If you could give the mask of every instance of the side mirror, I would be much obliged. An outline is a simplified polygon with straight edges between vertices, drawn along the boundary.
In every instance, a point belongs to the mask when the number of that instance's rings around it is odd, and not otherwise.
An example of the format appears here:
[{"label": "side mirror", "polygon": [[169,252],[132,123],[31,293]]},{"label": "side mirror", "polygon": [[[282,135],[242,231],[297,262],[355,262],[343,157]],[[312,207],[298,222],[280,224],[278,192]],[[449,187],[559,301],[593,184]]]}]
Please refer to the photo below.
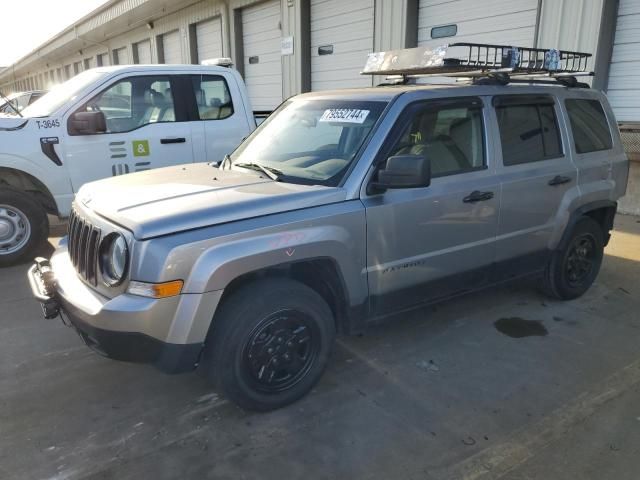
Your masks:
[{"label": "side mirror", "polygon": [[407,188],[412,188],[429,187],[431,179],[431,169],[430,160],[424,156],[420,155],[399,155],[388,158],[385,169],[381,169],[378,173],[378,182],[371,183],[373,187],[379,190]]},{"label": "side mirror", "polygon": [[102,111],[92,111],[90,112],[75,112],[70,118],[68,124],[70,135],[87,135],[105,133],[107,129],[106,126],[106,119]]}]

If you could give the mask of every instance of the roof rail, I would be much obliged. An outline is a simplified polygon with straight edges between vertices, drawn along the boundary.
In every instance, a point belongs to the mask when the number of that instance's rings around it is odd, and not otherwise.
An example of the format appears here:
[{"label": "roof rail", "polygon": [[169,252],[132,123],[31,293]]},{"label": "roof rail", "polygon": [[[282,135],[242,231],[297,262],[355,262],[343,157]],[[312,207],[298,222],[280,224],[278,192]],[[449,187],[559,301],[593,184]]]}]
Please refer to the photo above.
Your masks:
[{"label": "roof rail", "polygon": [[587,69],[587,62],[592,55],[588,53],[554,49],[545,49],[464,42],[448,44],[434,48],[420,47],[382,52],[377,52],[369,54],[365,68],[361,73],[365,75],[377,75],[400,76],[405,84],[408,77],[436,76],[459,77],[498,77],[504,83],[508,83],[510,78],[516,76],[530,76],[534,82],[536,77],[543,76],[557,78],[593,75]]}]

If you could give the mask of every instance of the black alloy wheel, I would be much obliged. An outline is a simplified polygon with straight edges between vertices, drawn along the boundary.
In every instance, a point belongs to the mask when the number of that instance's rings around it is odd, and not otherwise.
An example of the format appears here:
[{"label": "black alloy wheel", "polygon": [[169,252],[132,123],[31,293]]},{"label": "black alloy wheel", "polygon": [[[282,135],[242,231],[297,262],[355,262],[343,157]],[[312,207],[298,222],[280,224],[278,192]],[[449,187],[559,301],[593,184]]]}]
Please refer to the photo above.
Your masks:
[{"label": "black alloy wheel", "polygon": [[564,246],[553,252],[545,270],[542,289],[549,296],[564,300],[574,299],[582,295],[590,288],[598,274],[604,255],[604,233],[601,225],[592,218],[584,216],[577,221],[568,233]]},{"label": "black alloy wheel", "polygon": [[250,335],[243,354],[244,368],[257,389],[266,392],[277,392],[289,389],[297,383],[307,374],[319,351],[319,333],[312,319],[302,312],[291,310],[285,310],[269,315],[258,324]]},{"label": "black alloy wheel", "polygon": [[565,262],[565,266],[567,283],[574,288],[580,286],[591,274],[596,263],[596,239],[589,233],[585,233],[575,238],[569,248]]},{"label": "black alloy wheel", "polygon": [[222,301],[215,314],[205,345],[202,365],[206,374],[225,396],[243,408],[256,411],[267,411],[277,409],[294,402],[308,393],[319,380],[328,362],[335,338],[335,320],[331,308],[318,292],[299,282],[289,278],[270,277],[247,283]]}]

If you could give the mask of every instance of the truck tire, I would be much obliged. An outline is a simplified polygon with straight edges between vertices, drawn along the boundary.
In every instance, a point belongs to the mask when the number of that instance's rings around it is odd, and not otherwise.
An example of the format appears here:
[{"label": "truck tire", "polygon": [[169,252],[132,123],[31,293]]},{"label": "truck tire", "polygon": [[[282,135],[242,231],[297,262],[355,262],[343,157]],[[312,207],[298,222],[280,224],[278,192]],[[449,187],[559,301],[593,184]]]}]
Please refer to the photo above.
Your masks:
[{"label": "truck tire", "polygon": [[331,309],[318,293],[301,283],[283,278],[271,278],[253,282],[242,287],[222,304],[216,316],[205,347],[204,364],[206,373],[223,394],[245,410],[270,411],[287,405],[307,394],[320,378],[327,364],[335,338],[335,323]]},{"label": "truck tire", "polygon": [[48,237],[49,229],[48,219],[46,213],[40,204],[27,193],[17,190],[5,188],[0,188],[0,267],[12,265],[30,258],[34,253],[35,249],[41,245]]},{"label": "truck tire", "polygon": [[603,260],[604,248],[604,235],[601,226],[594,220],[588,217],[581,217],[573,227],[564,248],[554,252],[547,266],[544,277],[543,291],[550,296],[564,300],[574,299],[582,295],[590,288],[598,273]]}]

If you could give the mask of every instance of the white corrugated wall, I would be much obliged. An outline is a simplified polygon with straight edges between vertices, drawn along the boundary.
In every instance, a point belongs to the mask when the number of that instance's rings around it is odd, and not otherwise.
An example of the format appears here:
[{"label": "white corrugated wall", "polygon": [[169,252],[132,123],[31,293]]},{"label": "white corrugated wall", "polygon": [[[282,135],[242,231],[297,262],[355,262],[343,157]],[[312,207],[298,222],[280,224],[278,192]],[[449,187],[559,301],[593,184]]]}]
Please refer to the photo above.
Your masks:
[{"label": "white corrugated wall", "polygon": [[616,28],[614,46],[611,60],[607,93],[617,118],[620,122],[640,122],[640,0],[620,0]]}]

